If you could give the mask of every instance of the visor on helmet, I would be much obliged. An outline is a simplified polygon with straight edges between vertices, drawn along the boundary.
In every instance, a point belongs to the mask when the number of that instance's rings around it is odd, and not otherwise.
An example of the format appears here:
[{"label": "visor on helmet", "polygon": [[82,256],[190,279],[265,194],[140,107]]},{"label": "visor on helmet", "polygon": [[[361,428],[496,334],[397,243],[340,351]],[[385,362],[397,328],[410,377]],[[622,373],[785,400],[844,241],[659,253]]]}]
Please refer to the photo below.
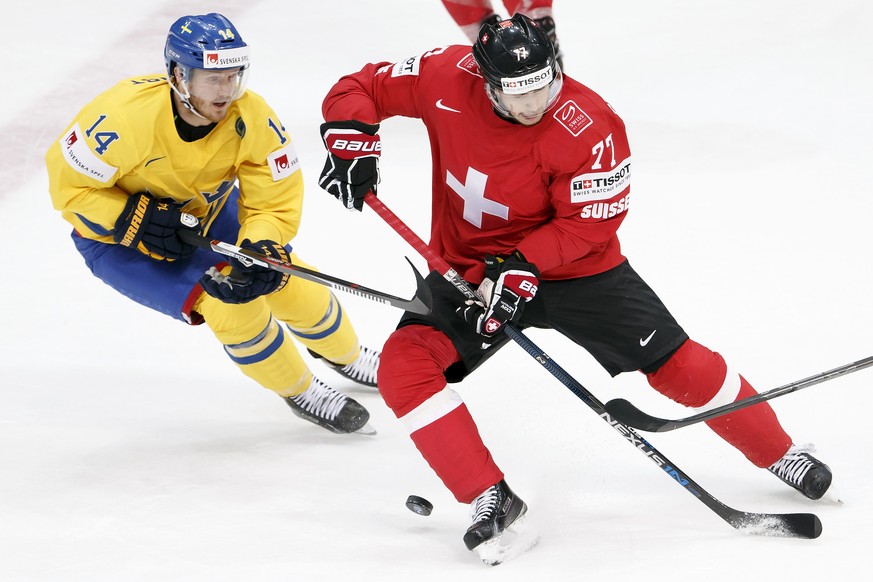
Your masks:
[{"label": "visor on helmet", "polygon": [[549,67],[518,77],[502,77],[500,88],[486,82],[486,92],[495,110],[504,116],[513,117],[519,114],[523,114],[528,117],[534,117],[543,115],[555,105],[559,99],[563,83],[562,73],[556,64],[554,68]]},{"label": "visor on helmet", "polygon": [[245,92],[249,74],[249,47],[216,51],[203,51],[203,67],[194,67],[174,62],[174,73],[178,72],[181,80],[174,75],[172,85],[186,103],[192,94],[202,97],[202,91],[197,91],[198,87],[208,92],[219,91],[222,84],[231,83],[232,85],[229,95],[231,101],[240,98]]}]

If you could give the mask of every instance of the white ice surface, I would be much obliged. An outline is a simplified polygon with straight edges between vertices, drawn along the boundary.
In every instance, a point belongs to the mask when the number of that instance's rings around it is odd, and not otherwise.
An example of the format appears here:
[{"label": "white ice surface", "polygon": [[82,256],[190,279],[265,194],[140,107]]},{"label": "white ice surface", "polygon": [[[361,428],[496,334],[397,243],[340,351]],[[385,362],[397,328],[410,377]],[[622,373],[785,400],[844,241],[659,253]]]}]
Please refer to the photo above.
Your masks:
[{"label": "white ice surface", "polygon": [[[653,444],[712,494],[739,510],[818,513],[825,531],[815,542],[750,536],[736,532],[655,467],[513,344],[458,387],[509,482],[526,500],[543,537],[536,549],[495,569],[483,566],[461,543],[467,508],[452,500],[378,396],[356,388],[313,363],[316,372],[369,406],[377,437],[336,436],[294,418],[282,402],[238,373],[205,327],[192,329],[131,303],[92,277],[68,239],[69,227],[51,207],[42,158],[81,106],[122,77],[161,71],[165,30],[181,14],[221,11],[233,20],[255,52],[250,88],[264,95],[289,127],[302,161],[308,194],[297,252],[330,274],[401,295],[411,295],[413,282],[404,255],[423,268],[423,260],[372,213],[346,213],[315,184],[324,156],[318,132],[321,98],[338,77],[374,60],[395,60],[465,39],[437,0],[355,0],[144,3],[50,0],[15,5],[3,33],[8,75],[0,101],[0,239],[5,250],[0,292],[0,579],[9,581],[538,580],[846,580],[859,578],[873,523],[869,370],[772,401],[784,425],[799,443],[813,441],[833,470],[843,505],[809,502],[745,460],[702,425],[649,437]],[[606,97],[627,122],[635,164],[633,207],[621,230],[624,251],[693,337],[720,352],[762,391],[872,354],[871,298],[873,95],[870,67],[873,8],[865,0],[661,2],[556,0],[555,13],[568,72]],[[424,131],[414,119],[384,122],[381,196],[418,234],[426,235],[430,162]],[[637,373],[611,379],[589,356],[553,332],[531,331],[530,336],[602,400],[623,396],[656,415],[685,416],[686,410],[654,393]],[[355,297],[341,297],[364,342],[378,347],[394,327],[399,312]],[[431,517],[420,517],[403,506],[413,492],[435,503]]]}]

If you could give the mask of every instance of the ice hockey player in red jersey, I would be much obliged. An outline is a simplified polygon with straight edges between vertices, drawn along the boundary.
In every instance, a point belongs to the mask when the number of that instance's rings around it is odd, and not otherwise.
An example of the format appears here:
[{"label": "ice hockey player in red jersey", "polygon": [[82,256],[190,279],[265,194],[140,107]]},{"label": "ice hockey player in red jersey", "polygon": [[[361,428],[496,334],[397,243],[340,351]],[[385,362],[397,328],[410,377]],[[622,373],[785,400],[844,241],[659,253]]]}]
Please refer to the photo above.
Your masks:
[{"label": "ice hockey player in red jersey", "polygon": [[[479,29],[483,23],[497,23],[502,19],[497,15],[491,0],[441,0],[444,6],[449,14],[471,42],[475,42]],[[559,65],[563,66],[561,53],[557,39],[555,22],[553,17],[552,0],[503,0],[503,5],[508,14],[520,13],[526,15],[540,26],[548,35],[555,45],[555,51]]]},{"label": "ice hockey player in red jersey", "polygon": [[[458,501],[471,504],[472,522],[462,540],[492,565],[534,544],[537,537],[523,527],[526,505],[507,484],[460,395],[448,385],[460,381],[508,341],[502,326],[553,328],[589,352],[611,375],[640,370],[654,389],[685,406],[703,410],[757,394],[751,385],[718,354],[689,338],[658,297],[623,256],[616,232],[631,205],[631,154],[623,121],[597,93],[561,73],[551,41],[539,26],[521,14],[510,19],[483,25],[473,46],[449,46],[400,62],[371,64],[338,80],[324,100],[322,135],[329,154],[319,184],[351,209],[362,209],[365,193],[378,190],[380,149],[379,122],[395,115],[422,119],[428,131],[433,162],[431,248],[477,289],[482,303],[470,303],[436,271],[428,277],[435,309],[428,317],[406,313],[384,346],[377,383],[385,402],[406,427],[419,451]],[[831,484],[831,470],[804,448],[795,445],[766,403],[708,420],[709,427],[759,467],[767,469],[810,499],[819,499]]]}]

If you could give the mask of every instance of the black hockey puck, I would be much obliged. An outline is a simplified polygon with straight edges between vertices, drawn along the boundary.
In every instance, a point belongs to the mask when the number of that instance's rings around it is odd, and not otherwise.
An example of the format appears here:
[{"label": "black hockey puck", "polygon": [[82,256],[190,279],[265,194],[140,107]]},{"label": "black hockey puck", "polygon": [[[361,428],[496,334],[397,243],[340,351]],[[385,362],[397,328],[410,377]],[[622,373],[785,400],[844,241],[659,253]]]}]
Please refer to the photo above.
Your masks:
[{"label": "black hockey puck", "polygon": [[433,509],[432,503],[422,497],[414,495],[409,495],[406,501],[406,505],[409,510],[419,515],[425,516],[429,516]]}]

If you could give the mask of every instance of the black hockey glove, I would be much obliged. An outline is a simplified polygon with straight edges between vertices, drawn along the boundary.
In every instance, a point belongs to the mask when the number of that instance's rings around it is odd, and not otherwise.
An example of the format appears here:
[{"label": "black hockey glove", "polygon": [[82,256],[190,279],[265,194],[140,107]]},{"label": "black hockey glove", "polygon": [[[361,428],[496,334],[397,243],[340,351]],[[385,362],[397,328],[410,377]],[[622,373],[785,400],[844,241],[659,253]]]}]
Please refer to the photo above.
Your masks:
[{"label": "black hockey glove", "polygon": [[[226,303],[236,304],[247,303],[261,296],[275,292],[283,288],[288,283],[289,275],[260,265],[253,265],[247,266],[231,256],[230,261],[233,271],[228,275],[224,275],[216,267],[212,267],[200,278],[200,283],[206,293]],[[268,240],[263,240],[253,243],[248,239],[244,239],[239,246],[243,249],[254,251],[285,262],[291,263],[287,250],[281,244]]]},{"label": "black hockey glove", "polygon": [[457,309],[457,313],[462,317],[481,335],[487,338],[493,337],[501,331],[504,325],[517,322],[521,317],[525,303],[535,297],[538,287],[538,271],[534,265],[525,261],[524,257],[518,251],[507,257],[485,256],[485,278],[477,291],[482,301],[468,300],[465,305]]},{"label": "black hockey glove", "polygon": [[194,253],[196,247],[181,240],[176,234],[180,229],[199,233],[199,221],[193,216],[181,211],[182,205],[169,198],[157,199],[146,192],[129,196],[124,209],[116,221],[113,236],[115,243],[134,248],[154,259],[170,261],[188,258]]},{"label": "black hockey glove", "polygon": [[319,180],[319,185],[330,194],[343,202],[347,209],[362,211],[365,195],[371,190],[375,195],[379,178],[379,157],[381,153],[381,141],[378,134],[379,124],[366,124],[358,121],[350,120],[323,123],[320,127],[321,133],[328,155]]}]

